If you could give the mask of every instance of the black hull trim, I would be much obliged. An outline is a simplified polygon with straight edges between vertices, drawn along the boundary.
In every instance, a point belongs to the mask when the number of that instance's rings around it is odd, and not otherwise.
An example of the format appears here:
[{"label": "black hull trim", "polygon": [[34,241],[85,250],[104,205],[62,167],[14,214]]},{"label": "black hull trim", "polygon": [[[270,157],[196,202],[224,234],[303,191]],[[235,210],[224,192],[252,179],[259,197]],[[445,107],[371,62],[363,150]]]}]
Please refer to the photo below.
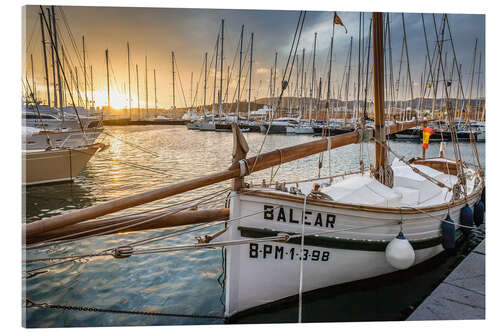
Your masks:
[{"label": "black hull trim", "polygon": [[[351,250],[364,251],[375,251],[384,252],[390,241],[378,241],[358,240],[339,238],[316,236],[304,236],[304,244],[310,246]],[[279,232],[266,229],[262,229],[246,227],[239,227],[242,237],[255,238],[272,237],[277,236]],[[414,250],[424,249],[436,246],[442,243],[442,236],[426,239],[410,241],[410,243]],[[300,244],[300,238],[292,238],[287,242],[291,244]],[[461,238],[462,233],[459,229],[456,232],[455,239]]]}]

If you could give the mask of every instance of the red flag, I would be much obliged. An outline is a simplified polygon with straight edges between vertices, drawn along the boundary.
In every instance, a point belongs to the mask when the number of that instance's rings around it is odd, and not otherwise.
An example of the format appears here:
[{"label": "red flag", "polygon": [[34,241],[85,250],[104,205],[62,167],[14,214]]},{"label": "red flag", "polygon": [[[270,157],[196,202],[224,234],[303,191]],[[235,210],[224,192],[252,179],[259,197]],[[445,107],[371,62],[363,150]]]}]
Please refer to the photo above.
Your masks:
[{"label": "red flag", "polygon": [[347,29],[344,25],[342,21],[338,15],[337,16],[337,12],[334,12],[334,18],[333,23],[336,24],[343,26],[345,30],[345,31],[347,35]]}]

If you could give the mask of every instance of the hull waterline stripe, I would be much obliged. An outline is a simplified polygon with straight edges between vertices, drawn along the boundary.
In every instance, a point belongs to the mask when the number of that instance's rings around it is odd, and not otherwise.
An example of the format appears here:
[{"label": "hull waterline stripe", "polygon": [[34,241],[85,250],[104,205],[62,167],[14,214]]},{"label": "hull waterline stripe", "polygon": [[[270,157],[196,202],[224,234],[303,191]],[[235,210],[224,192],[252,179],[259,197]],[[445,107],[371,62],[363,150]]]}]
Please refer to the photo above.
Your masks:
[{"label": "hull waterline stripe", "polygon": [[[317,236],[304,236],[304,244],[310,246],[341,249],[365,251],[385,251],[386,247],[390,241],[366,240],[359,240],[340,238]],[[240,227],[239,228],[242,237],[253,238],[259,238],[277,236],[280,232],[267,229],[263,229],[246,227]],[[442,244],[442,236],[419,240],[409,240],[414,250],[417,250],[429,248]],[[290,238],[287,243],[300,245],[300,238]],[[462,230],[456,230],[455,239],[458,239],[462,234]],[[291,235],[295,233],[287,233]]]}]

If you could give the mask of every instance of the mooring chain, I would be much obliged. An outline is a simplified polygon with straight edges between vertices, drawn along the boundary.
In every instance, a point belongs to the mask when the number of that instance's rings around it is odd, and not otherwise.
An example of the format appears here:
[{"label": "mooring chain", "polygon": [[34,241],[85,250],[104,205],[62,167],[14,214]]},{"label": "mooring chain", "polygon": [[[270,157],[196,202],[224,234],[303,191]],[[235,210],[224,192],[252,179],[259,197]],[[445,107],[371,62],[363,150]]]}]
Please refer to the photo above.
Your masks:
[{"label": "mooring chain", "polygon": [[65,310],[77,311],[96,312],[110,313],[131,314],[135,315],[158,316],[179,317],[194,318],[217,319],[226,319],[222,316],[210,315],[179,314],[174,313],[154,312],[145,311],[127,310],[107,309],[91,307],[76,306],[70,305],[66,305],[43,303],[39,303],[35,302],[28,298],[23,298],[23,306],[26,308],[56,309]]}]

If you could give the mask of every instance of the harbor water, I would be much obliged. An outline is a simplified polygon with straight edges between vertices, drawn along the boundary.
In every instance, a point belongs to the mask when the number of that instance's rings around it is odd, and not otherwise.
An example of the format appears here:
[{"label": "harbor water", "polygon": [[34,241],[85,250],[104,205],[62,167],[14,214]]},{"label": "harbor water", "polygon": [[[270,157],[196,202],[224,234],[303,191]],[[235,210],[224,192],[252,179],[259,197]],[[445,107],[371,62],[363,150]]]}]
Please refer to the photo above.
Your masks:
[{"label": "harbor water", "polygon": [[[220,316],[224,313],[224,288],[223,253],[220,248],[132,256],[124,259],[101,257],[76,261],[46,268],[41,274],[29,275],[23,280],[23,292],[25,296],[37,302],[109,309]],[[225,169],[231,164],[233,143],[232,133],[188,131],[185,126],[148,125],[107,127],[99,140],[108,146],[92,158],[83,172],[78,175],[73,183],[35,186],[23,188],[24,222],[29,223],[43,218],[182,181]],[[304,322],[387,320],[404,320],[415,305],[422,301],[458,262],[464,253],[483,236],[479,233],[473,233],[469,240],[454,255],[444,254],[404,272],[398,272],[389,276],[353,283],[341,288],[332,287],[306,296],[304,300]],[[187,318],[30,308],[23,314],[28,327],[212,324],[224,323],[223,319]],[[133,241],[170,233],[175,229],[167,229],[93,237],[74,242],[26,251],[25,259],[92,253]],[[348,146],[324,153],[320,176],[336,175],[358,170],[361,157],[367,167],[373,159],[373,148],[371,144]],[[318,176],[319,154],[250,175],[245,181],[256,183],[268,182],[273,174],[273,182],[305,179]],[[250,148],[249,156],[314,140],[313,136],[285,135],[265,135],[258,133],[244,133]],[[297,322],[297,302],[292,300],[285,304],[280,304],[241,318],[236,322],[251,323]],[[163,207],[206,196],[230,186],[229,181],[129,209],[124,213],[135,213]],[[214,233],[221,226],[214,226],[197,233],[187,233],[143,246],[152,248],[195,243],[195,236]],[[421,155],[422,149],[419,142],[390,141],[390,147],[406,159]],[[470,143],[460,143],[462,158],[468,163],[476,164]],[[212,202],[199,207],[224,207],[227,192]],[[431,142],[426,156],[438,156],[440,144]],[[478,143],[481,166],[485,165],[485,143]],[[446,156],[454,158],[452,144],[447,142]],[[42,265],[38,263],[22,267],[29,270]]]}]

